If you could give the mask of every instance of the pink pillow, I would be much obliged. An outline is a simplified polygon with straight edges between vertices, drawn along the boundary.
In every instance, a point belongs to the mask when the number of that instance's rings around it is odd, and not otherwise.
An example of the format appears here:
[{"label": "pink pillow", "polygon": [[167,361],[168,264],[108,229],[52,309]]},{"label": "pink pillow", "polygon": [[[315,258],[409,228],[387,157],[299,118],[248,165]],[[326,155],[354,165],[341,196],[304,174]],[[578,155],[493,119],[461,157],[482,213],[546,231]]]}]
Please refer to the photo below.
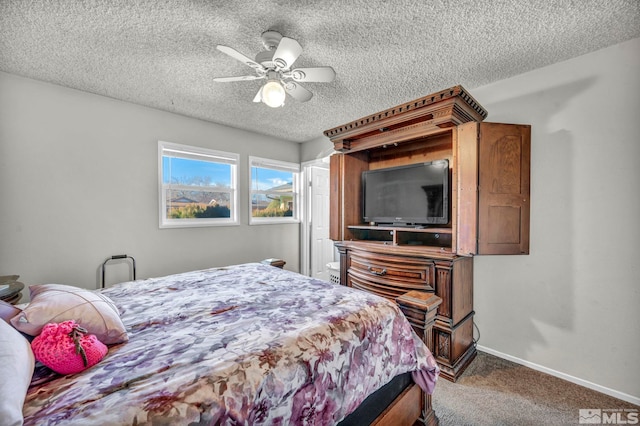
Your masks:
[{"label": "pink pillow", "polygon": [[107,347],[93,335],[87,335],[86,330],[71,320],[60,323],[51,323],[44,326],[41,333],[31,343],[35,359],[59,374],[75,374],[93,366],[102,360],[108,351]]},{"label": "pink pillow", "polygon": [[102,343],[109,345],[127,341],[128,337],[125,327],[120,318],[118,309],[108,297],[98,292],[71,286],[58,284],[46,284],[29,286],[31,301],[23,311],[11,319],[11,324],[17,329],[28,335],[37,336],[41,331],[44,325],[50,323],[58,323],[69,320],[73,320],[82,325],[90,334],[94,334]]}]

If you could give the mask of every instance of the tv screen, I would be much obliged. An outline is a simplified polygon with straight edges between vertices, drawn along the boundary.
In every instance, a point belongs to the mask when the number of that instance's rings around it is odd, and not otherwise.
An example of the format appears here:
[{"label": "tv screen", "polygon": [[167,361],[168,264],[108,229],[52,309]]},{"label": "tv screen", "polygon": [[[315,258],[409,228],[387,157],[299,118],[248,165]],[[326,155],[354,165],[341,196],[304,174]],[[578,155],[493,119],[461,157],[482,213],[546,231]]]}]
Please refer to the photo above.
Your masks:
[{"label": "tv screen", "polygon": [[449,220],[449,169],[448,160],[434,161],[397,167],[366,171],[362,173],[363,196],[363,217],[365,222],[373,222],[380,224],[413,225],[436,224],[447,224]]}]

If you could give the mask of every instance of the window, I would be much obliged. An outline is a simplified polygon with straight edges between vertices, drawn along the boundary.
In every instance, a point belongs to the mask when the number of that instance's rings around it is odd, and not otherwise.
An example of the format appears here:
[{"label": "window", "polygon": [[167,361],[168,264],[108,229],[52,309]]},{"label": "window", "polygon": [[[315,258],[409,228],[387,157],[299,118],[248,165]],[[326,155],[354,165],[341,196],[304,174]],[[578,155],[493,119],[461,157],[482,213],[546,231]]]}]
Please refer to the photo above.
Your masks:
[{"label": "window", "polygon": [[237,166],[239,159],[238,154],[223,152],[160,141],[158,145],[159,167],[160,228],[175,227],[231,225],[238,225],[237,204]]},{"label": "window", "polygon": [[300,168],[299,164],[285,162],[255,157],[249,157],[250,173],[250,224],[275,223],[299,222],[299,188]]}]

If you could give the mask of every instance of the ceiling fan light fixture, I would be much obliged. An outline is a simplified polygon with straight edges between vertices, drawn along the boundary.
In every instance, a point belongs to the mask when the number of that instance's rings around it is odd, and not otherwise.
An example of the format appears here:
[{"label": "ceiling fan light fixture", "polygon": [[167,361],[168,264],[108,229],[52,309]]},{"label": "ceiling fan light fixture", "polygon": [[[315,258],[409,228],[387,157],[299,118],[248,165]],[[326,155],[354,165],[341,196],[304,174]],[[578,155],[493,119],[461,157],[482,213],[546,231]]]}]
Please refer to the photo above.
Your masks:
[{"label": "ceiling fan light fixture", "polygon": [[261,91],[261,96],[262,102],[271,107],[275,108],[283,106],[285,101],[286,93],[284,88],[280,82],[276,80],[269,80],[263,87]]},{"label": "ceiling fan light fixture", "polygon": [[254,69],[255,75],[249,75],[233,77],[215,77],[214,82],[228,82],[258,80],[266,80],[265,84],[261,86],[253,99],[254,103],[262,102],[272,108],[282,107],[285,102],[286,95],[299,102],[307,102],[313,97],[313,93],[298,83],[315,82],[332,82],[336,74],[333,68],[327,66],[302,68],[291,68],[302,52],[302,46],[294,39],[282,36],[279,32],[270,30],[263,33],[262,38],[266,50],[258,53],[254,61],[245,55],[230,47],[217,44],[216,49],[229,56],[249,66]]}]

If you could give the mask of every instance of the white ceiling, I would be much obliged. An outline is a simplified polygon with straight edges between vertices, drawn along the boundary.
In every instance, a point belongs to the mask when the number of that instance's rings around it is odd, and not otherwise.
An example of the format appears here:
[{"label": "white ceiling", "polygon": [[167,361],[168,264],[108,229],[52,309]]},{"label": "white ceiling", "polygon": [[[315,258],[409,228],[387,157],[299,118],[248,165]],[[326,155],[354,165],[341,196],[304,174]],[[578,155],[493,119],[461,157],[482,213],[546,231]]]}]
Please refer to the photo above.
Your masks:
[{"label": "white ceiling", "polygon": [[[320,1],[254,0],[239,1],[171,0],[0,0],[0,67],[2,71],[292,141],[302,142],[320,137],[324,130],[458,84],[473,92],[474,88],[640,36],[640,0],[505,0],[497,1],[457,0],[324,0]],[[262,49],[261,32],[274,29],[302,44],[303,52],[293,67],[332,66],[338,75],[333,83],[304,83],[315,95],[309,102],[299,103],[288,97],[285,107],[274,109],[252,101],[263,81],[213,83],[212,77],[254,74],[251,68],[214,49],[218,43],[229,46],[252,58]]]}]

